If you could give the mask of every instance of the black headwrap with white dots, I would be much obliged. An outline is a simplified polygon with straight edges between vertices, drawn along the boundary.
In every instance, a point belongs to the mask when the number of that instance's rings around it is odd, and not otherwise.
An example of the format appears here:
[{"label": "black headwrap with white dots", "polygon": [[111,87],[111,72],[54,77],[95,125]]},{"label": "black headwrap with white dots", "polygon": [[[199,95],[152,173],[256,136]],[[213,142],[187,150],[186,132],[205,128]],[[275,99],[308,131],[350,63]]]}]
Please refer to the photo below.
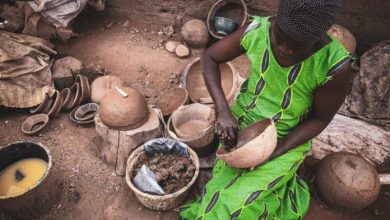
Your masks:
[{"label": "black headwrap with white dots", "polygon": [[341,6],[341,0],[280,0],[277,16],[277,24],[284,33],[291,38],[301,42],[313,41],[319,39],[334,23],[339,10]]}]

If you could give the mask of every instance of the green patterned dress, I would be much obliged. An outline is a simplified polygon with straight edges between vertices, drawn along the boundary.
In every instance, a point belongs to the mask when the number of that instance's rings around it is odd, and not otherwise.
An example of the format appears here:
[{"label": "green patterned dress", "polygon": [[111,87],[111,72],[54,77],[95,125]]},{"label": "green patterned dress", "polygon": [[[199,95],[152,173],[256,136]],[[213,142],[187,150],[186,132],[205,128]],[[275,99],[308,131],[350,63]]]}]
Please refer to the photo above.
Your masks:
[{"label": "green patterned dress", "polygon": [[[302,62],[290,67],[282,67],[276,61],[273,55],[270,43],[270,23],[268,17],[253,17],[253,21],[248,27],[241,41],[243,47],[251,63],[249,78],[243,83],[240,94],[231,109],[241,128],[245,127],[257,121],[267,118],[271,118],[275,121],[278,134],[278,138],[282,138],[303,121],[310,111],[313,100],[313,94],[316,88],[327,82],[337,70],[350,59],[350,55],[340,42],[334,40],[307,59]],[[258,219],[301,219],[306,213],[309,207],[310,195],[307,184],[295,173],[311,148],[311,142],[307,142],[253,170],[248,170],[233,168],[227,165],[222,160],[217,160],[213,172],[213,178],[206,184],[205,192],[199,199],[182,207],[180,215],[184,219],[241,219],[245,220]]]}]

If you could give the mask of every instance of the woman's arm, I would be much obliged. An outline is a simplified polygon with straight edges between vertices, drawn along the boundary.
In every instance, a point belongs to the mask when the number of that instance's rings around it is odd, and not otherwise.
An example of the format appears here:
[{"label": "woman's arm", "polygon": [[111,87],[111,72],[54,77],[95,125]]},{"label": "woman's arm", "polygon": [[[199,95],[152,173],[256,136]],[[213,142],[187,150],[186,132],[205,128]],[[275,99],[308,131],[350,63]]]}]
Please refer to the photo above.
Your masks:
[{"label": "woman's arm", "polygon": [[350,63],[347,63],[335,73],[332,80],[321,86],[315,91],[313,105],[313,109],[308,118],[289,133],[283,140],[279,141],[276,149],[269,159],[277,157],[298,146],[305,143],[315,137],[322,132],[331,121],[344,101],[345,98],[349,93],[351,89],[351,81],[356,72],[351,69]]},{"label": "woman's arm", "polygon": [[205,51],[201,61],[203,65],[203,74],[206,85],[216,107],[217,114],[216,127],[217,133],[222,139],[225,145],[233,146],[237,143],[238,124],[231,112],[222,88],[221,81],[221,76],[219,66],[219,64],[229,61],[243,54],[244,52],[241,46],[240,41],[248,25],[246,25],[235,32],[224,38],[213,45]]}]

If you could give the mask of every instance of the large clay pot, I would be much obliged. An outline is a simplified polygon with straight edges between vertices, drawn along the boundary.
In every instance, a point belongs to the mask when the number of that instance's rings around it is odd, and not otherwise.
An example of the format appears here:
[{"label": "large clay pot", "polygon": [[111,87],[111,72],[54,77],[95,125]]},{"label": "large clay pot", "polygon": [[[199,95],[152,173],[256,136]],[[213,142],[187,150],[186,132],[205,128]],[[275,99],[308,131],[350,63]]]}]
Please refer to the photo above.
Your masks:
[{"label": "large clay pot", "polygon": [[361,157],[347,152],[338,152],[329,155],[322,160],[316,170],[316,186],[320,199],[327,204],[327,205],[336,209],[343,210],[357,211],[370,205],[376,200],[379,194],[380,186],[379,175],[373,166]]},{"label": "large clay pot", "polygon": [[192,179],[185,187],[174,193],[166,195],[160,196],[162,195],[152,195],[141,191],[136,188],[132,182],[131,178],[133,175],[134,170],[134,166],[137,161],[139,156],[144,152],[143,145],[136,149],[130,156],[127,161],[126,174],[126,183],[134,193],[139,202],[144,205],[144,206],[153,210],[157,210],[161,211],[176,208],[182,204],[186,199],[188,195],[189,191],[191,187],[195,182],[199,174],[199,169],[200,165],[199,163],[199,159],[197,155],[192,149],[188,148],[188,151],[192,160],[195,165],[196,169],[194,175]]},{"label": "large clay pot", "polygon": [[4,147],[0,147],[0,172],[7,167],[17,161],[28,158],[38,158],[47,162],[48,166],[44,175],[38,183],[30,188],[28,191],[20,195],[5,197],[0,196],[0,208],[6,211],[11,216],[17,219],[29,219],[36,218],[45,213],[59,200],[60,189],[58,186],[58,182],[52,174],[53,164],[50,150],[42,144],[33,142],[16,142]]},{"label": "large clay pot", "polygon": [[277,143],[277,132],[273,120],[269,119],[266,119],[255,123],[239,131],[238,138],[238,143],[236,147],[231,151],[227,151],[223,148],[219,148],[217,152],[217,157],[219,158],[229,165],[236,168],[252,168],[260,164],[266,160],[272,154],[276,147]]},{"label": "large clay pot", "polygon": [[165,116],[169,116],[170,114],[181,106],[188,104],[189,100],[188,93],[185,88],[177,87],[168,90],[160,95],[158,99],[155,103],[157,107],[159,107],[164,117]]},{"label": "large clay pot", "polygon": [[248,10],[246,4],[244,0],[218,0],[211,8],[208,14],[207,21],[207,26],[210,33],[214,38],[218,39],[222,39],[224,36],[220,34],[218,34],[214,27],[214,21],[215,17],[220,17],[227,18],[239,24],[239,27],[241,27],[247,22],[248,18]]},{"label": "large clay pot", "polygon": [[200,157],[204,157],[207,156],[215,150],[217,146],[214,146],[215,132],[215,111],[209,106],[197,103],[194,104],[183,106],[176,110],[172,114],[168,120],[167,125],[167,131],[170,137],[185,143],[197,152]]},{"label": "large clay pot", "polygon": [[[205,104],[212,104],[213,101],[208,91],[204,81],[202,67],[199,57],[191,61],[186,67],[183,74],[183,86],[187,89],[190,99],[194,102]],[[234,99],[239,87],[238,77],[236,69],[232,63],[228,62],[220,65],[222,87],[225,95],[229,103]]]},{"label": "large clay pot", "polygon": [[352,33],[349,30],[342,26],[337,24],[335,24],[331,26],[332,27],[328,30],[327,34],[335,38],[340,41],[343,46],[347,49],[349,53],[354,54],[356,50],[356,40]]},{"label": "large clay pot", "polygon": [[119,78],[115,76],[106,75],[98,78],[93,81],[91,87],[91,101],[99,104],[100,101],[107,91],[111,91],[109,90],[116,88],[114,87],[118,87],[120,88],[124,86],[124,81]]},{"label": "large clay pot", "polygon": [[102,122],[109,127],[116,128],[122,130],[129,130],[137,128],[144,124],[147,120],[149,115],[149,111],[148,106],[146,100],[142,94],[138,90],[128,87],[121,88],[127,95],[127,97],[123,97],[116,89],[108,91],[103,97],[100,102],[99,114]]},{"label": "large clay pot", "polygon": [[184,39],[185,42],[190,46],[194,48],[200,48],[205,47],[209,40],[209,35],[207,27],[205,23],[201,20],[197,19],[193,19],[185,23],[182,29],[181,34]]}]

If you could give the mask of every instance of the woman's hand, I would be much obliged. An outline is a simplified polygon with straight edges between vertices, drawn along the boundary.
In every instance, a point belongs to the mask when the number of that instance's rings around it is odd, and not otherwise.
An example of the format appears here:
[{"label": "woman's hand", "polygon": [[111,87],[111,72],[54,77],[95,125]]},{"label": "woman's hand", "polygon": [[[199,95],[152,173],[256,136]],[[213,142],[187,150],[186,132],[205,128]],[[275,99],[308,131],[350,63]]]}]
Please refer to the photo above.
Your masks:
[{"label": "woman's hand", "polygon": [[229,150],[237,145],[238,133],[239,128],[237,120],[235,119],[229,109],[226,110],[218,112],[216,123],[216,130],[223,144],[223,147],[227,150]]}]

